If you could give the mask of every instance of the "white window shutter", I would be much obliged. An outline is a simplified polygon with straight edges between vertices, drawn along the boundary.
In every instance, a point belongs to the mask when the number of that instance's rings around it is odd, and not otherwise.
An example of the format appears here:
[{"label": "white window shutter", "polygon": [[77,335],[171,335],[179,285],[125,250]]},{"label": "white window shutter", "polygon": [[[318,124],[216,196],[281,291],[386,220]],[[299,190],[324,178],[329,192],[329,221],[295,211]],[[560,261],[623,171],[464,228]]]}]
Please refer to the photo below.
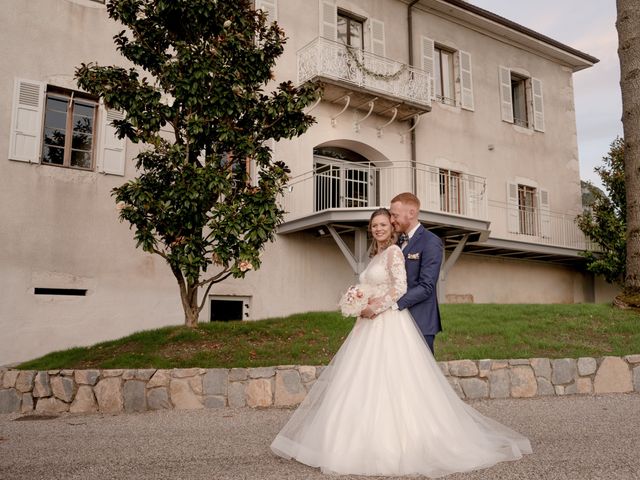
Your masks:
[{"label": "white window shutter", "polygon": [[546,189],[540,189],[538,197],[539,203],[540,225],[540,232],[542,237],[546,238],[550,238],[551,234],[551,218],[550,214],[549,193]]},{"label": "white window shutter", "polygon": [[467,52],[463,51],[459,51],[460,80],[461,90],[461,107],[468,110],[474,110],[474,104],[471,59],[471,55]]},{"label": "white window shutter", "polygon": [[335,41],[337,40],[337,9],[335,0],[320,0],[320,36],[327,39]]},{"label": "white window shutter", "polygon": [[277,21],[277,0],[255,0],[255,10],[261,10],[267,14],[268,19],[270,22]]},{"label": "white window shutter", "polygon": [[115,175],[124,176],[125,170],[125,152],[126,138],[122,139],[118,138],[115,127],[111,124],[115,120],[123,120],[125,115],[122,111],[108,109],[101,105],[100,114],[101,112],[101,145],[97,164],[99,172]]},{"label": "white window shutter", "polygon": [[21,79],[16,78],[14,82],[14,94],[9,145],[9,159],[26,162],[38,163],[40,156],[41,136],[43,117],[44,89],[45,85],[41,82]]},{"label": "white window shutter", "polygon": [[467,211],[462,213],[474,218],[481,218],[482,195],[483,195],[484,186],[477,177],[467,177],[469,180],[461,182],[463,187],[467,187],[464,193],[467,198]]},{"label": "white window shutter", "polygon": [[534,130],[544,132],[545,130],[543,98],[542,81],[536,78],[531,79],[533,95]]},{"label": "white window shutter", "polygon": [[381,20],[371,19],[369,23],[370,29],[371,48],[371,52],[377,55],[385,57],[385,45],[384,24]]},{"label": "white window shutter", "polygon": [[500,89],[501,111],[501,116],[502,120],[510,123],[514,123],[511,84],[511,76],[510,69],[501,65],[499,68]]},{"label": "white window shutter", "polygon": [[430,82],[431,98],[435,100],[435,76],[434,53],[434,40],[422,35],[421,40],[422,64],[422,69],[427,72],[430,76]]},{"label": "white window shutter", "polygon": [[520,233],[519,228],[519,216],[518,193],[518,185],[515,183],[507,182],[507,222],[508,232],[513,233]]},{"label": "white window shutter", "polygon": [[428,211],[440,211],[440,172],[438,168],[432,167],[428,167],[428,180],[427,203],[427,207]]}]

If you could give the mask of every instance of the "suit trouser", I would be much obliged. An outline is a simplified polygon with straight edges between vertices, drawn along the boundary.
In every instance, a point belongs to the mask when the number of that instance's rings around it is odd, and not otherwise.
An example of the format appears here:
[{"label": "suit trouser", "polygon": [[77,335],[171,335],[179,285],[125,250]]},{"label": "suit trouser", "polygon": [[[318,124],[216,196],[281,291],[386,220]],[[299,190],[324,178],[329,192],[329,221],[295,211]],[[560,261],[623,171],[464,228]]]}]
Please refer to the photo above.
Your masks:
[{"label": "suit trouser", "polygon": [[435,335],[424,335],[425,340],[429,348],[435,357],[434,346]]}]

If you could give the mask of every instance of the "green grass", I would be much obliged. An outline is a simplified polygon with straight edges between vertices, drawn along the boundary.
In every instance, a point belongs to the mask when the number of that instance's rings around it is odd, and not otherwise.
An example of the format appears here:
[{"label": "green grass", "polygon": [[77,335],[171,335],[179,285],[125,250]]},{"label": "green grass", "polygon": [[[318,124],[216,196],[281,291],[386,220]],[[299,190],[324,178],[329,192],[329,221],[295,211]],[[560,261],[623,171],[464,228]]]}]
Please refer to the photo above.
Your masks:
[{"label": "green grass", "polygon": [[[353,326],[353,319],[343,319],[337,312],[312,312],[256,322],[206,323],[192,330],[185,327],[170,327],[140,332],[118,340],[105,342],[86,348],[75,348],[49,354],[22,364],[17,368],[34,370],[96,368],[117,368],[252,367],[293,364],[304,365],[321,365],[329,362]],[[581,304],[575,305],[492,305],[445,305],[441,307],[444,331],[436,339],[436,356],[438,360],[524,358],[543,357],[554,358],[590,356],[621,355],[640,353],[640,313],[619,310],[606,305]]]}]

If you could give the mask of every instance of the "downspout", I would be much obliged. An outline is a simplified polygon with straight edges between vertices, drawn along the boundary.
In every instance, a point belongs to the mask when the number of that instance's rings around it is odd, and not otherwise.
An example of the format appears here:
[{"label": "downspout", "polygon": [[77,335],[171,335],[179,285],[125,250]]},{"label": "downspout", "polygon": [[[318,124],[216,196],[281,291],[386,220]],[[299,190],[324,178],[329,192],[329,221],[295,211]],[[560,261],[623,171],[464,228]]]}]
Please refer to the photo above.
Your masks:
[{"label": "downspout", "polygon": [[[417,164],[416,139],[415,132],[415,120],[413,117],[410,122],[411,129],[410,138],[412,181],[412,193],[417,194],[417,174],[416,176]],[[420,0],[412,0],[408,6],[407,20],[408,24],[408,42],[409,64],[412,68],[414,65],[413,39],[412,16],[412,8]]]}]

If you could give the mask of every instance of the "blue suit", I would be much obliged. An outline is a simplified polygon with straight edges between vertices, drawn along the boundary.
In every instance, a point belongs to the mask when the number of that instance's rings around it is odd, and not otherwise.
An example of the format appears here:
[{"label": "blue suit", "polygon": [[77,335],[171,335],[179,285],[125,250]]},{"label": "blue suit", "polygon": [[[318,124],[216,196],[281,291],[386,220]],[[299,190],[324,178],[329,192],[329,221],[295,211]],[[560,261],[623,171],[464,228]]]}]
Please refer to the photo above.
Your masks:
[{"label": "blue suit", "polygon": [[433,352],[433,337],[442,330],[436,290],[436,286],[439,276],[443,253],[443,244],[439,237],[419,225],[416,231],[403,250],[407,275],[407,292],[397,302],[398,308],[402,310],[408,308],[417,325],[429,343],[428,336],[432,336],[430,346]]}]

